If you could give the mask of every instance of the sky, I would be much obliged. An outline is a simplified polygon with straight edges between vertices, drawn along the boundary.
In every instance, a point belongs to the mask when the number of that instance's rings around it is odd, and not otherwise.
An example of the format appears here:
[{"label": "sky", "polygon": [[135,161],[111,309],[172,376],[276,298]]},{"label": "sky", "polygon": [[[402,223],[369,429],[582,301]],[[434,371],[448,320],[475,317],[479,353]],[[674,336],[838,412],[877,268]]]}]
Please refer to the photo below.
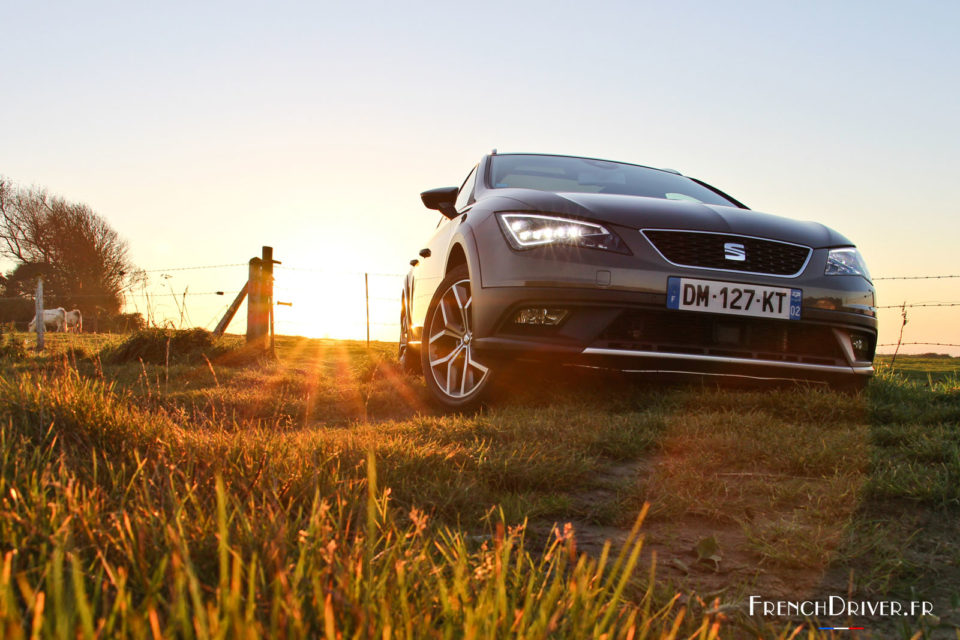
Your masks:
[{"label": "sky", "polygon": [[[459,184],[473,164],[491,149],[584,155],[673,168],[716,185],[758,211],[826,223],[858,244],[874,276],[959,275],[960,208],[954,195],[960,146],[959,2],[562,2],[169,2],[159,3],[99,2],[2,2],[4,36],[0,41],[0,174],[23,186],[39,186],[95,209],[128,241],[135,264],[151,271],[151,285],[130,303],[159,319],[182,322],[172,295],[187,292],[184,323],[211,327],[246,278],[245,267],[173,271],[190,265],[244,264],[267,244],[279,261],[276,298],[293,304],[276,310],[278,332],[333,337],[362,337],[364,320],[364,273],[402,274],[438,221],[419,201],[420,190]],[[909,308],[903,341],[960,343],[960,307]],[[960,302],[960,279],[877,282],[879,304]],[[395,274],[369,277],[374,338],[395,339],[400,279]],[[880,344],[895,342],[902,322],[899,309],[880,311]],[[960,353],[960,349],[917,345],[903,351]]]}]

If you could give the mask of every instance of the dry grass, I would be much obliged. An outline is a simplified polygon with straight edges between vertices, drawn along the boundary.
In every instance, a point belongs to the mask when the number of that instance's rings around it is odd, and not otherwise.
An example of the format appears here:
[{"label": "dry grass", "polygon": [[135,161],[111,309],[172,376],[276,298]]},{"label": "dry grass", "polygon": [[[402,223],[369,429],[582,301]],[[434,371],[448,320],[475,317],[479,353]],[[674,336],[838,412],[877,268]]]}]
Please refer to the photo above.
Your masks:
[{"label": "dry grass", "polygon": [[[724,574],[686,557],[688,537],[720,536],[722,570],[737,561],[773,576],[800,576],[830,586],[830,575],[854,576],[860,595],[920,593],[939,598],[942,628],[949,623],[949,592],[933,586],[960,574],[960,547],[923,518],[957,523],[960,501],[960,401],[955,375],[946,371],[915,382],[886,371],[864,396],[842,396],[811,389],[732,391],[640,385],[614,377],[524,374],[513,395],[477,415],[439,415],[426,404],[422,382],[403,374],[392,361],[392,345],[280,338],[279,361],[233,362],[235,341],[201,347],[202,357],[166,358],[152,364],[105,357],[123,345],[57,336],[47,357],[6,358],[0,368],[0,636],[159,636],[421,637],[615,637],[710,635],[716,623],[726,635],[787,635],[796,623],[750,620],[734,612],[752,582],[736,572]],[[652,508],[644,528],[661,555],[657,579],[648,578],[649,553],[641,552],[643,537],[630,530],[648,500]],[[711,591],[724,579],[721,615],[706,600],[676,594]],[[586,543],[592,529],[611,533],[612,549]],[[674,559],[690,571],[666,571]]]}]

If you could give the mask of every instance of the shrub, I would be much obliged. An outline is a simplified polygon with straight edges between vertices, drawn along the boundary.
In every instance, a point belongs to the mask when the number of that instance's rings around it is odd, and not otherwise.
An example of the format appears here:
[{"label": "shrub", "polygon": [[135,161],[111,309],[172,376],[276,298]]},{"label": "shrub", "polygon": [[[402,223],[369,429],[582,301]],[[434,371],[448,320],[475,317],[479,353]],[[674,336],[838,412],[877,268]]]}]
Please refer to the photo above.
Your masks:
[{"label": "shrub", "polygon": [[146,328],[146,323],[141,313],[121,313],[113,314],[98,310],[84,315],[84,327],[85,331],[113,333],[127,333],[140,331]]},{"label": "shrub", "polygon": [[118,345],[106,349],[102,356],[104,360],[113,363],[135,362],[140,361],[157,364],[169,362],[197,362],[205,356],[209,357],[223,351],[223,347],[218,347],[216,339],[211,332],[201,329],[179,330],[151,328],[140,330],[132,334]]}]

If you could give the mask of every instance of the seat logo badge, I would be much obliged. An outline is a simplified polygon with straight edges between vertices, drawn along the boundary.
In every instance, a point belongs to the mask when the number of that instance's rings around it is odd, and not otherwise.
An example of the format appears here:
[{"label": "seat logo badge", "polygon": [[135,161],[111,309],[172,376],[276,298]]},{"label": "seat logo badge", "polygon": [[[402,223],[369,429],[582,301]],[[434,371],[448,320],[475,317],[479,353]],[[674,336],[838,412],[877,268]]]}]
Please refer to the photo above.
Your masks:
[{"label": "seat logo badge", "polygon": [[735,243],[724,243],[725,260],[738,261],[742,262],[746,260],[745,252],[745,248],[743,244]]}]

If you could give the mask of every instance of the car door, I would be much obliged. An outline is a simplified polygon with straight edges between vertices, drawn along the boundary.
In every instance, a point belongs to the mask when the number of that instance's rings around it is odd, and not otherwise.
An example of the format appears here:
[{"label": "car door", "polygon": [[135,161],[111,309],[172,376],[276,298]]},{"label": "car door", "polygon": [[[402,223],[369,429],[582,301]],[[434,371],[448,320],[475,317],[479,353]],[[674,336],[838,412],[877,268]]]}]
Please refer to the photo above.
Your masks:
[{"label": "car door", "polygon": [[[435,232],[426,245],[420,251],[419,265],[415,269],[411,318],[413,327],[422,327],[425,321],[428,306],[438,286],[443,279],[452,236],[459,225],[462,217],[458,215],[452,219],[442,217]],[[461,185],[455,205],[457,212],[462,213],[473,205],[473,192],[477,168],[475,165]]]}]

